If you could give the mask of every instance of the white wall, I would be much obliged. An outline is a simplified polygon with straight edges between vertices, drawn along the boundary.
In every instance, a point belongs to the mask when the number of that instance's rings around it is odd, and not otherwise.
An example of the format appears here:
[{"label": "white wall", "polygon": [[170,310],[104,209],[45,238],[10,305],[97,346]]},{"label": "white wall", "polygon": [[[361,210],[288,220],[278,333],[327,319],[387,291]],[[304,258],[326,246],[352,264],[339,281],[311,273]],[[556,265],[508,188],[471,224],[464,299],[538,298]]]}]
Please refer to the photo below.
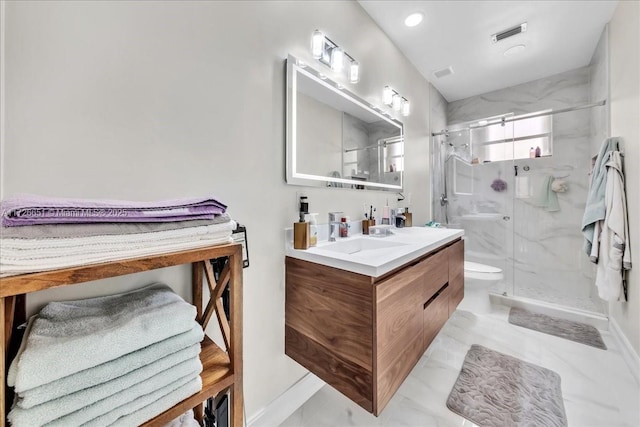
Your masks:
[{"label": "white wall", "polygon": [[640,25],[640,1],[620,1],[609,25],[610,84],[611,114],[611,135],[622,137],[624,145],[626,190],[631,243],[632,269],[628,275],[629,302],[610,302],[610,314],[617,322],[637,353],[640,354],[640,224],[640,172],[638,166],[640,162]]},{"label": "white wall", "polygon": [[[305,374],[305,370],[284,355],[284,253],[283,230],[296,219],[295,187],[284,184],[285,112],[285,58],[289,53],[315,64],[309,53],[310,34],[318,27],[362,63],[362,79],[356,87],[344,81],[345,86],[368,101],[381,105],[381,88],[389,83],[412,102],[412,115],[406,119],[406,193],[411,193],[415,224],[425,223],[428,212],[428,141],[429,85],[354,1],[123,2],[32,2],[7,2],[2,37],[5,44],[4,57],[2,130],[5,134],[1,170],[4,197],[20,192],[57,196],[149,200],[211,194],[229,205],[232,216],[248,227],[251,267],[244,271],[245,381],[246,413],[250,418]],[[189,268],[178,267],[100,283],[38,293],[27,300],[31,311],[50,299],[67,299],[115,292],[158,280],[167,281],[186,297]],[[320,213],[321,221],[329,210],[342,210],[353,218],[359,217],[364,203],[381,206],[387,198],[392,205],[396,194],[342,189],[306,188],[312,211]]]}]

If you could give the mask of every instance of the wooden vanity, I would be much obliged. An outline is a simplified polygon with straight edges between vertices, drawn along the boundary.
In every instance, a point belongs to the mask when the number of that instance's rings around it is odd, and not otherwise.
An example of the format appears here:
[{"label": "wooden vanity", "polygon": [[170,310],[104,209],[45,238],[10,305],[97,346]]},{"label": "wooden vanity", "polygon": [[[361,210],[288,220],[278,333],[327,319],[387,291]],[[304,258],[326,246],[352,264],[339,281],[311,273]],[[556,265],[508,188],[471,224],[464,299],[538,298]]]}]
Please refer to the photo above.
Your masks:
[{"label": "wooden vanity", "polygon": [[286,256],[285,353],[368,411],[379,415],[462,299],[464,290],[464,241],[457,239],[379,277],[373,277]]}]

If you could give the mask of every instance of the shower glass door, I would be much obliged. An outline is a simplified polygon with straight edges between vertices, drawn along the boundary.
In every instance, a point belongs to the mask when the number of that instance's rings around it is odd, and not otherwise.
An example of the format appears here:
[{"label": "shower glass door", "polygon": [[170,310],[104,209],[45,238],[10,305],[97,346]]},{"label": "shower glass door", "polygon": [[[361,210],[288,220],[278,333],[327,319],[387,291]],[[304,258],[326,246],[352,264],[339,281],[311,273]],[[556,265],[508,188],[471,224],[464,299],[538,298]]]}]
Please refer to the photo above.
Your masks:
[{"label": "shower glass door", "polygon": [[466,240],[465,260],[478,264],[467,265],[468,270],[490,271],[498,268],[503,278],[490,287],[490,292],[513,296],[514,271],[513,266],[513,197],[514,173],[513,152],[513,127],[511,123],[503,123],[501,117],[469,124],[469,139],[471,150],[471,166],[473,173],[473,190],[459,216],[459,221],[465,230]]},{"label": "shower glass door", "polygon": [[[546,303],[592,313],[606,314],[606,306],[598,297],[595,287],[594,266],[582,251],[583,239],[581,225],[589,182],[589,174],[591,166],[589,109],[539,117],[535,122],[529,119],[514,122],[515,146],[520,142],[524,151],[541,147],[541,157],[519,159],[514,162],[520,172],[515,179],[513,227],[514,233],[514,296],[521,298],[532,299]],[[522,140],[528,135],[539,137]],[[539,135],[549,135],[541,139]]]}]

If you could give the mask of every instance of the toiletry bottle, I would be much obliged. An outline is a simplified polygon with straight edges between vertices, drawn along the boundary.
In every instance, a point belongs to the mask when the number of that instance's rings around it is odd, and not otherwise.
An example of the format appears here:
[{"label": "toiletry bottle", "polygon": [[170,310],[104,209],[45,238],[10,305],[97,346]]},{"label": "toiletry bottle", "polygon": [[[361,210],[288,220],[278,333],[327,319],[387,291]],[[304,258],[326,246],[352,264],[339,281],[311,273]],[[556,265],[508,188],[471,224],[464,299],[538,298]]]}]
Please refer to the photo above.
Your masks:
[{"label": "toiletry bottle", "polygon": [[310,228],[310,231],[309,244],[312,248],[313,247],[317,245],[318,238],[317,215],[317,213],[309,213],[311,214],[307,214]]},{"label": "toiletry bottle", "polygon": [[304,218],[305,214],[302,212],[300,212],[300,218],[299,222],[294,223],[294,249],[308,249],[310,244],[310,225],[307,221],[306,223]]},{"label": "toiletry bottle", "polygon": [[309,207],[308,200],[307,196],[302,196],[301,195],[300,200],[299,212],[306,213],[304,214],[309,213]]},{"label": "toiletry bottle", "polygon": [[348,232],[349,227],[350,227],[349,223],[349,219],[351,219],[347,216],[343,216],[341,219],[340,232],[340,237],[348,237],[349,233]]},{"label": "toiletry bottle", "polygon": [[404,217],[405,215],[405,222],[404,226],[407,227],[412,227],[412,214],[413,213],[409,212],[409,208],[408,206],[405,210]]},{"label": "toiletry bottle", "polygon": [[532,147],[531,146],[529,153],[529,157],[531,158],[535,158],[536,156],[536,150]]},{"label": "toiletry bottle", "polygon": [[382,224],[386,225],[390,224],[390,209],[388,205],[388,200],[387,203],[383,208],[381,225]]},{"label": "toiletry bottle", "polygon": [[538,145],[535,150],[535,157],[541,157],[541,149]]}]

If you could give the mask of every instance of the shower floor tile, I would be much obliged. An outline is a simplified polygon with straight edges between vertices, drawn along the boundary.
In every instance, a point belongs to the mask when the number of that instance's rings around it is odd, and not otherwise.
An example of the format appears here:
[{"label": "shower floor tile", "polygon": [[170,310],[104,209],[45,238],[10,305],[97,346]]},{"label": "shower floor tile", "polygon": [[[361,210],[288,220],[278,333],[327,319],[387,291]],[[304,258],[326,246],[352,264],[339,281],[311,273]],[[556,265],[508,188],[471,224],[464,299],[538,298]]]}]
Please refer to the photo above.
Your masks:
[{"label": "shower floor tile", "polygon": [[380,416],[376,418],[329,386],[325,386],[285,421],[282,427],[355,426],[474,426],[471,422],[448,410],[446,400],[456,380],[466,354],[472,344],[479,344],[555,371],[561,376],[563,398],[569,426],[640,426],[640,386],[631,374],[611,333],[607,331],[601,331],[606,347],[606,351],[508,324],[508,307],[493,304],[485,314],[473,313],[473,304],[462,305],[469,311],[457,310],[449,320]]}]

